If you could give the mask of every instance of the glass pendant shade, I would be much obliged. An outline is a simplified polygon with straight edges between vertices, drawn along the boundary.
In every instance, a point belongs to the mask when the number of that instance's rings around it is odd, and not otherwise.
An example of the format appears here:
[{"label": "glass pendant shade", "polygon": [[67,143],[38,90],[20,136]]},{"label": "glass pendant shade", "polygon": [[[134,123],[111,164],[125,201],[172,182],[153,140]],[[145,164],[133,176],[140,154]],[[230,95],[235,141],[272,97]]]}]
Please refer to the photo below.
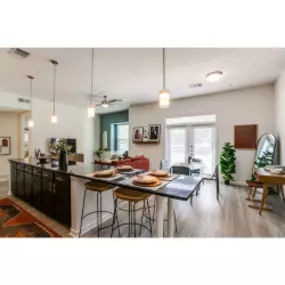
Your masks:
[{"label": "glass pendant shade", "polygon": [[162,51],[162,59],[163,67],[162,65],[163,80],[162,82],[163,88],[159,93],[159,107],[162,108],[168,108],[170,104],[170,91],[165,88],[166,84],[165,59],[165,48],[163,48]]},{"label": "glass pendant shade", "polygon": [[159,92],[159,107],[162,108],[168,108],[170,104],[170,92],[166,89],[164,89]]},{"label": "glass pendant shade", "polygon": [[95,107],[93,106],[88,106],[87,110],[88,114],[88,118],[94,118],[95,116]]},{"label": "glass pendant shade", "polygon": [[29,120],[28,123],[28,127],[31,128],[35,125],[34,124],[33,120]]},{"label": "glass pendant shade", "polygon": [[57,117],[54,113],[51,117],[51,123],[56,124],[58,120],[57,121]]}]

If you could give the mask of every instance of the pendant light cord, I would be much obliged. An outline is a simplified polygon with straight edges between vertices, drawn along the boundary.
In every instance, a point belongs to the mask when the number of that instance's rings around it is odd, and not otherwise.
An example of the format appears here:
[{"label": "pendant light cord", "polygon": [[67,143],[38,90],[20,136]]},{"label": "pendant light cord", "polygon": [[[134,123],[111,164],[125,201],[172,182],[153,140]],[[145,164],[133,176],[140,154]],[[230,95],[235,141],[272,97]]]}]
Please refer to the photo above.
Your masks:
[{"label": "pendant light cord", "polygon": [[92,104],[92,100],[93,90],[93,86],[94,70],[94,56],[95,50],[96,49],[92,48],[91,57],[91,80],[90,95],[90,107]]},{"label": "pendant light cord", "polygon": [[53,81],[53,115],[55,115],[55,108],[56,92],[56,68],[58,64],[59,63],[55,60],[51,60],[49,61],[53,64],[54,68]]},{"label": "pendant light cord", "polygon": [[55,115],[55,107],[56,91],[56,64],[54,64],[54,75],[53,82],[54,80],[53,89],[53,115]]},{"label": "pendant light cord", "polygon": [[32,113],[33,105],[33,99],[32,101],[33,97],[33,93],[32,89],[33,85],[32,87],[32,82],[33,78],[30,78],[30,93],[31,107],[31,111]]},{"label": "pendant light cord", "polygon": [[165,89],[165,84],[166,86],[165,81],[165,48],[163,48],[163,89]]},{"label": "pendant light cord", "polygon": [[30,81],[30,101],[31,111],[32,113],[33,105],[33,87],[32,83],[33,84],[32,82],[34,78],[33,76],[27,75],[27,77]]}]

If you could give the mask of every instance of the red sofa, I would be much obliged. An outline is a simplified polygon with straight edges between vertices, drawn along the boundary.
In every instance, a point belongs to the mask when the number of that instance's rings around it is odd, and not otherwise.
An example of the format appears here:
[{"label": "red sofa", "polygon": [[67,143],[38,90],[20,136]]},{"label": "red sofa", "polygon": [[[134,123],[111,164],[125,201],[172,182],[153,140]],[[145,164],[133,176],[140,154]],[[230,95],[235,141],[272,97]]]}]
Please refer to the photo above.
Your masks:
[{"label": "red sofa", "polygon": [[145,171],[149,171],[149,159],[148,159],[142,155],[141,156],[135,157],[129,157],[125,159],[115,161],[109,162],[111,163],[106,162],[98,161],[95,160],[95,164],[107,165],[114,166],[122,165],[122,164],[126,165],[130,165],[134,168],[137,169],[141,169]]}]

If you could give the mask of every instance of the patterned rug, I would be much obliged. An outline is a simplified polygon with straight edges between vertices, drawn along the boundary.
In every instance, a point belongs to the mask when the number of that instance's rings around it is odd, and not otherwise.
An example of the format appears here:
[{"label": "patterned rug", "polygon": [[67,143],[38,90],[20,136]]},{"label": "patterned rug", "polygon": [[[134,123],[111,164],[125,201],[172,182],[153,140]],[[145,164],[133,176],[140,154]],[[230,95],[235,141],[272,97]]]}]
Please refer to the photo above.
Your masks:
[{"label": "patterned rug", "polygon": [[11,200],[7,198],[3,199],[0,199],[0,237],[60,237],[60,236],[42,223],[37,219],[15,203]]}]

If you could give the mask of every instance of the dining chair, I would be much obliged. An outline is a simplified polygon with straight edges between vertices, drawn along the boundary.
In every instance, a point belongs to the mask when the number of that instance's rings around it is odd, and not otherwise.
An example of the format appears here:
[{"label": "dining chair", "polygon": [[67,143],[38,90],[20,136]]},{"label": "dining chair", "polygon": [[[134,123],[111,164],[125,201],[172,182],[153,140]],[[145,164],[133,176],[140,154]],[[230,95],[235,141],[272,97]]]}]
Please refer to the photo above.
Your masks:
[{"label": "dining chair", "polygon": [[213,174],[210,179],[215,179],[216,183],[216,196],[217,200],[219,200],[220,192],[219,177],[219,165],[218,163],[215,167],[214,173]]},{"label": "dining chair", "polygon": [[[191,174],[200,175],[202,174],[202,170],[201,168],[199,169],[191,170]],[[192,160],[193,163],[198,163],[203,164],[203,163],[202,159],[194,158]]]},{"label": "dining chair", "polygon": [[191,176],[191,169],[189,167],[181,165],[182,166],[178,165],[174,165],[170,167],[170,173],[177,174],[186,175]]}]

